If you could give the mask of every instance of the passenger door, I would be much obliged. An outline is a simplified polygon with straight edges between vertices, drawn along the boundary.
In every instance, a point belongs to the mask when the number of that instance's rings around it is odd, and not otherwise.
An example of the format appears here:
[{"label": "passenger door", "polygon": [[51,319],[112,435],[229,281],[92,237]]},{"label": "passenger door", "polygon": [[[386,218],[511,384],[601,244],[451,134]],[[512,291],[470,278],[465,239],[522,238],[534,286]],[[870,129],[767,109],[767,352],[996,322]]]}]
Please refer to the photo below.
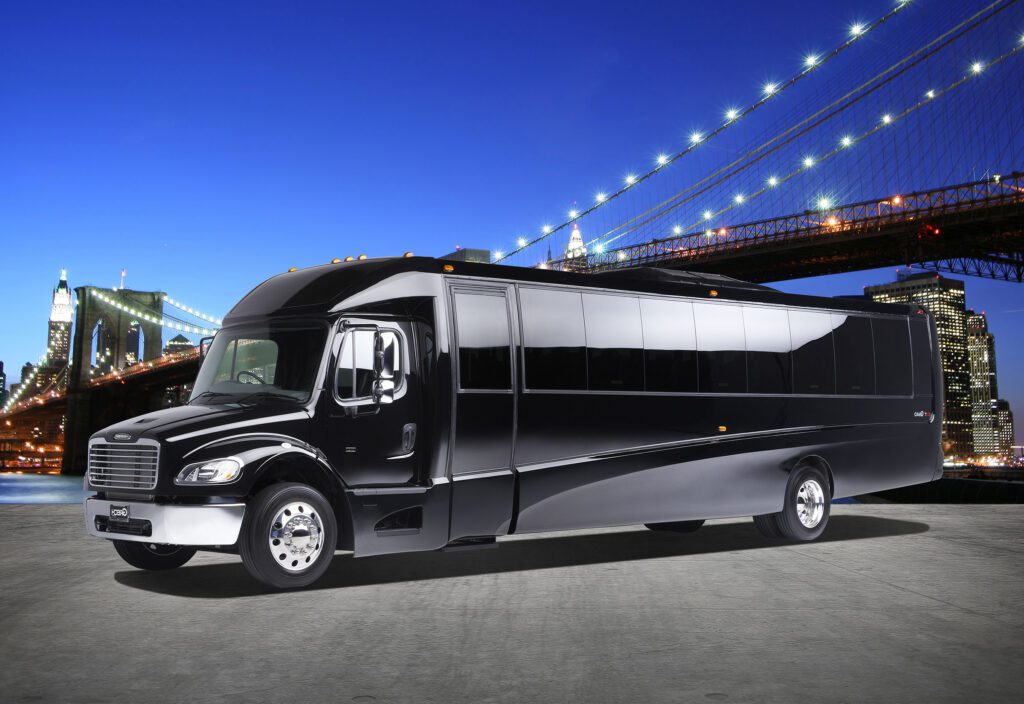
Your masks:
[{"label": "passenger door", "polygon": [[[350,487],[411,484],[418,476],[419,377],[412,365],[411,328],[405,322],[369,323],[347,321],[351,324],[339,334],[333,370],[329,378],[331,395],[329,419],[324,434],[324,445]],[[382,354],[384,361],[380,388],[375,389],[374,354]]]},{"label": "passenger door", "polygon": [[501,535],[507,533],[511,522],[514,491],[512,460],[515,421],[514,364],[514,340],[508,287],[461,287],[456,285],[450,288],[455,337],[456,413],[451,459],[453,486],[451,540],[468,537]]}]

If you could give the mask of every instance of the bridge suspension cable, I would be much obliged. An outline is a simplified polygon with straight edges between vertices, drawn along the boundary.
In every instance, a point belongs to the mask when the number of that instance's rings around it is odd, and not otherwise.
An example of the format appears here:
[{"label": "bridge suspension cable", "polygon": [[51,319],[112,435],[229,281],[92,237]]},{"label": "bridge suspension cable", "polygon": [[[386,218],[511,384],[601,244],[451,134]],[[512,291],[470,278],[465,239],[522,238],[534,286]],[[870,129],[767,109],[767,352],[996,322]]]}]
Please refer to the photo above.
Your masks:
[{"label": "bridge suspension cable", "polygon": [[147,312],[121,302],[99,290],[94,290],[94,294],[101,302],[146,321],[160,325],[166,329],[196,334],[211,335],[216,334],[216,329],[208,328],[187,323],[165,315],[161,316],[151,311]]},{"label": "bridge suspension cable", "polygon": [[[986,70],[992,69],[1024,49],[1024,37],[1013,48],[988,63],[973,62],[964,75],[943,88],[922,91],[922,98],[899,113],[884,113],[877,123],[856,135],[845,135],[836,141],[836,146],[830,151],[818,156],[807,155],[797,168],[781,176],[771,176],[763,181],[764,186],[749,194],[737,193],[732,202],[717,209],[704,211],[703,219],[709,221],[739,208],[796,177],[847,151],[858,143],[882,131],[916,111],[934,102],[963,85]],[[817,205],[817,209],[827,211],[833,204],[824,197]],[[697,220],[680,229],[684,231],[696,229],[702,224]],[[602,245],[606,245],[626,235],[628,231],[602,241]],[[644,220],[644,224],[664,215],[663,212]],[[702,232],[707,236],[714,235],[714,228]],[[600,235],[591,242],[601,239]]]},{"label": "bridge suspension cable", "polygon": [[494,262],[498,263],[538,243],[621,196],[727,130],[741,119],[764,105],[770,100],[791,88],[811,73],[836,57],[859,40],[878,28],[910,4],[910,0],[899,0],[893,9],[869,23],[856,23],[849,27],[847,38],[829,51],[819,54],[812,54],[805,57],[802,69],[785,81],[777,82],[770,81],[762,86],[761,96],[745,108],[731,108],[724,114],[724,121],[706,134],[698,131],[691,133],[688,145],[674,154],[662,154],[657,157],[654,167],[639,175],[631,174],[626,176],[623,186],[610,193],[601,192],[596,195],[594,204],[580,211],[570,210],[568,219],[555,226],[544,225],[540,235],[532,239],[520,238],[515,248],[506,253],[495,253]]},{"label": "bridge suspension cable", "polygon": [[[1024,37],[1019,37],[1016,46],[986,63],[979,61],[972,62],[966,74],[941,89],[932,89],[923,93],[923,98],[908,106],[899,113],[887,113],[876,123],[857,135],[849,135],[837,141],[837,146],[819,157],[808,157],[795,169],[779,177],[774,176],[764,181],[761,188],[748,194],[735,194],[733,202],[715,211],[707,211],[704,219],[714,219],[739,208],[801,174],[805,173],[825,162],[840,155],[857,143],[881,132],[919,109],[934,102],[1020,52],[1024,51]],[[693,221],[686,226],[685,233],[677,232],[678,236],[655,240],[659,243],[681,242],[697,239],[702,235],[711,238],[732,234],[731,227],[712,228],[699,231],[700,221]],[[613,261],[615,254],[622,256],[622,251],[601,251],[592,257],[595,267]],[[822,195],[815,210],[824,214],[838,206]],[[604,240],[609,243],[623,234]],[[602,254],[609,258],[609,262],[602,262]],[[994,183],[1000,182],[996,175]],[[898,195],[893,199],[899,201]]]},{"label": "bridge suspension cable", "polygon": [[183,303],[165,295],[162,300],[168,304],[193,316],[208,322],[214,325],[218,326],[222,324],[222,319],[209,315],[191,307],[187,306]]},{"label": "bridge suspension cable", "polygon": [[[765,142],[751,149],[736,159],[650,208],[634,216],[587,241],[584,246],[602,248],[703,195],[716,186],[741,173],[846,110],[969,32],[995,17],[997,13],[1018,1],[997,0],[929,42],[898,62],[880,72],[823,108]],[[758,194],[774,188],[786,180],[813,167],[812,163],[782,179],[773,175],[764,180],[766,186]],[[838,139],[836,153],[853,146],[860,137],[845,134]],[[918,108],[941,95],[936,90],[928,89],[921,94],[928,100],[921,101]],[[704,221],[709,222],[722,212],[706,210],[702,215]],[[750,200],[744,196],[735,206],[746,204]],[[673,232],[681,235],[685,228],[677,226]],[[913,111],[905,111],[897,117],[902,117]],[[944,92],[958,86],[947,87]],[[890,116],[890,123],[897,118]],[[699,221],[689,227],[697,227]]]}]

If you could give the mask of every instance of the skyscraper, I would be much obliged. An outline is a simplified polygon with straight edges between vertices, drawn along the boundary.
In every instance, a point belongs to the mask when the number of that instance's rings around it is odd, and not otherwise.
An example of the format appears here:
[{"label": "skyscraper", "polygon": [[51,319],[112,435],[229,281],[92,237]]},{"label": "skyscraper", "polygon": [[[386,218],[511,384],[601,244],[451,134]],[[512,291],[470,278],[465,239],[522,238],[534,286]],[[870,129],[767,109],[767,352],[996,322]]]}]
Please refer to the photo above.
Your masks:
[{"label": "skyscraper", "polygon": [[0,360],[0,408],[3,408],[6,404],[8,396],[7,383],[7,379],[4,370],[4,363]]},{"label": "skyscraper", "polygon": [[900,271],[896,282],[865,287],[865,293],[875,301],[891,303],[911,303],[920,305],[930,311],[935,317],[944,380],[945,406],[943,419],[944,451],[947,456],[966,458],[973,454],[973,427],[970,368],[968,358],[964,283],[959,280],[949,279],[933,273],[912,273]]},{"label": "skyscraper", "polygon": [[973,432],[973,450],[976,455],[995,455],[999,453],[999,430],[996,405],[998,394],[996,374],[996,362],[994,336],[989,332],[987,319],[984,313],[976,313],[972,310],[967,310],[967,344],[971,381],[972,420]]},{"label": "skyscraper", "polygon": [[564,255],[566,259],[573,259],[577,257],[586,257],[587,251],[578,223],[574,222],[568,243]]},{"label": "skyscraper", "polygon": [[996,411],[998,434],[998,454],[1003,457],[1008,458],[1012,457],[1013,453],[1012,447],[1015,443],[1013,414],[1007,401],[1002,399],[997,399],[995,403],[996,405]]},{"label": "skyscraper", "polygon": [[38,392],[56,386],[58,391],[66,385],[67,376],[64,372],[68,365],[69,360],[73,311],[72,296],[67,280],[67,271],[62,269],[59,281],[53,292],[51,310],[48,326],[47,358],[37,374],[36,385]]},{"label": "skyscraper", "polygon": [[141,360],[142,356],[140,348],[141,337],[141,324],[137,321],[133,321],[129,326],[125,341],[125,366],[129,367],[137,363]]}]

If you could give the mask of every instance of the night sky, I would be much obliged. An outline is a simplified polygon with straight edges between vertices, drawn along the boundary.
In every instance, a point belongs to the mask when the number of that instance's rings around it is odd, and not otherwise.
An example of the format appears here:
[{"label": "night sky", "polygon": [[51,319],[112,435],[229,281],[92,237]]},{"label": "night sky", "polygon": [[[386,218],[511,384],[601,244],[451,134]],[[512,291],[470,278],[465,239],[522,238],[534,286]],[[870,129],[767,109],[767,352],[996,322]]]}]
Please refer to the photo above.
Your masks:
[{"label": "night sky", "polygon": [[[44,350],[50,291],[63,265],[73,285],[116,285],[123,266],[129,288],[165,291],[187,304],[220,315],[258,282],[280,271],[349,255],[444,254],[458,245],[508,250],[519,235],[637,162],[684,143],[692,114],[723,106],[770,76],[788,75],[805,51],[833,45],[853,22],[871,20],[891,8],[890,0],[837,0],[825,3],[722,0],[714,3],[665,2],[287,3],[167,2],[5,3],[0,15],[0,236],[4,265],[0,280],[0,354],[11,380]],[[987,312],[996,337],[1001,391],[1016,411],[1019,443],[1024,425],[1024,285],[967,279],[967,305]],[[827,295],[857,293],[866,285],[893,280],[891,269],[784,283],[780,289]],[[939,12],[958,3],[923,0],[907,12]]]}]

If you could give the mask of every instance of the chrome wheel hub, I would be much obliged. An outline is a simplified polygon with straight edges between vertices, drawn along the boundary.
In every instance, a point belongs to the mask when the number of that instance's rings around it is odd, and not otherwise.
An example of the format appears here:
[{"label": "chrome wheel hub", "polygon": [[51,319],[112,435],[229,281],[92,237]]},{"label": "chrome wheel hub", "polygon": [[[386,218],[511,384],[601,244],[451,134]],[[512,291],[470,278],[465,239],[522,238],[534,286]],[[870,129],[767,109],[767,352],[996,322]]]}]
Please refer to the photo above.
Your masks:
[{"label": "chrome wheel hub", "polygon": [[820,522],[824,514],[825,506],[825,493],[822,487],[816,480],[808,479],[801,484],[796,497],[796,510],[798,518],[804,527],[813,528]]},{"label": "chrome wheel hub", "polygon": [[280,507],[276,514],[270,530],[268,544],[275,561],[284,569],[291,572],[298,572],[306,569],[316,562],[323,549],[322,535],[323,531],[321,522],[312,506],[304,502],[290,502]]}]

